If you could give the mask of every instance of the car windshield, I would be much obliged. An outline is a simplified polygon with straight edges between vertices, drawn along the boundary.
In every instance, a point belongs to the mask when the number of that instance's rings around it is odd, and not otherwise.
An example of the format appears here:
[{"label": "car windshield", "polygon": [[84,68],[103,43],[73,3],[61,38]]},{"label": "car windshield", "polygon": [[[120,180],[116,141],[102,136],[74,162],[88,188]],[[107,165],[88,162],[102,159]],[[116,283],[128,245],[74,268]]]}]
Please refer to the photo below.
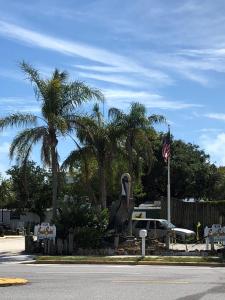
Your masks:
[{"label": "car windshield", "polygon": [[176,226],[166,220],[163,220],[162,223],[166,228],[171,229],[176,227]]}]

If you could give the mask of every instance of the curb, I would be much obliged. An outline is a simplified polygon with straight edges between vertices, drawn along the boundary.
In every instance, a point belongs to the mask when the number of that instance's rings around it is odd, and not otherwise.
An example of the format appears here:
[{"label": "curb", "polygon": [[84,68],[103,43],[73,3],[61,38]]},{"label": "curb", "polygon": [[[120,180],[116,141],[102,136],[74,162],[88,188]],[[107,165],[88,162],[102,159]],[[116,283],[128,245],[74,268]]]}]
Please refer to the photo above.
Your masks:
[{"label": "curb", "polygon": [[144,261],[95,261],[91,260],[81,261],[52,260],[47,260],[43,261],[35,261],[34,264],[86,264],[113,265],[151,265],[158,266],[156,265],[163,266],[182,266],[211,267],[225,267],[225,263],[209,263],[201,262],[197,263],[191,262],[179,262],[181,263],[175,262],[164,262]]},{"label": "curb", "polygon": [[21,278],[0,278],[0,287],[12,286],[19,285],[24,285],[28,283],[28,280]]}]

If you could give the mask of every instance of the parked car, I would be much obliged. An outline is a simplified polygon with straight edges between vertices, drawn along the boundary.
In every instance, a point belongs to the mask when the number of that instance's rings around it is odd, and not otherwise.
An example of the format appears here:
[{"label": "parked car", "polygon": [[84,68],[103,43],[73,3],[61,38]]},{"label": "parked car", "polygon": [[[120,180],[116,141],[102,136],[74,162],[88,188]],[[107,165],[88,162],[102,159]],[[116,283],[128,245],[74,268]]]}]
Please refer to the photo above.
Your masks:
[{"label": "parked car", "polygon": [[188,229],[180,228],[177,227],[171,223],[164,219],[133,219],[133,234],[137,237],[139,237],[139,231],[142,229],[146,229],[148,234],[148,237],[152,238],[156,238],[160,240],[165,241],[166,236],[169,231],[173,233],[174,233],[174,237],[179,241],[184,241],[188,239],[194,239],[195,235],[195,232]]}]

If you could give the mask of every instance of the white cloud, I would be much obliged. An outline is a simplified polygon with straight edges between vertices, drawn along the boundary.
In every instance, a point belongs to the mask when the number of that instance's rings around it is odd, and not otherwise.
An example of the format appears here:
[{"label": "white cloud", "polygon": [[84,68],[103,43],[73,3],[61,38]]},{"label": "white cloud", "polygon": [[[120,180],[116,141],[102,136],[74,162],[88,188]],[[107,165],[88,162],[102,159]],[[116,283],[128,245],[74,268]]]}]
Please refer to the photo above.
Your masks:
[{"label": "white cloud", "polygon": [[215,161],[216,164],[225,166],[225,150],[224,152],[225,146],[225,134],[224,132],[213,136],[211,136],[204,134],[200,136],[200,144],[203,149],[211,156],[214,157]]},{"label": "white cloud", "polygon": [[198,132],[207,133],[217,133],[222,131],[222,129],[216,128],[203,128],[199,130],[197,130]]},{"label": "white cloud", "polygon": [[12,79],[18,81],[25,82],[20,74],[14,70],[13,71],[11,70],[1,69],[0,72],[0,77],[3,77]]},{"label": "white cloud", "polygon": [[1,97],[0,100],[0,105],[1,115],[7,113],[23,112],[27,112],[36,113],[40,112],[40,106],[36,100],[31,98],[23,97],[25,98],[19,97]]},{"label": "white cloud", "polygon": [[143,103],[149,108],[169,109],[174,110],[184,109],[196,107],[201,107],[201,105],[197,104],[188,103],[172,101],[164,99],[163,97],[157,94],[153,94],[146,92],[138,92],[126,90],[115,90],[105,89],[103,91],[106,97],[108,105],[119,106],[124,106],[124,104],[130,105],[129,104],[134,101],[135,101]]},{"label": "white cloud", "polygon": [[0,20],[0,34],[8,38],[17,40],[36,47],[39,47],[51,50],[67,55],[75,56],[79,56],[89,60],[115,67],[120,68],[121,72],[135,72],[142,75],[152,79],[154,81],[166,84],[171,83],[171,80],[168,75],[158,70],[145,68],[134,61],[126,57],[101,48],[91,46],[87,44],[69,41],[57,38],[43,34],[9,23]]},{"label": "white cloud", "polygon": [[74,65],[75,68],[76,66],[76,68],[88,71],[93,71],[106,73],[110,72],[111,73],[117,73],[121,72],[121,69],[118,67],[105,66],[93,65]]},{"label": "white cloud", "polygon": [[6,170],[10,167],[9,154],[10,143],[6,142],[3,142],[0,146],[0,174],[4,176],[8,176],[5,173]]},{"label": "white cloud", "polygon": [[103,74],[105,75],[99,74],[89,73],[83,72],[79,72],[78,75],[85,78],[95,79],[95,80],[107,82],[113,83],[119,85],[123,85],[133,87],[140,87],[144,85],[144,84],[139,82],[139,81],[128,78],[124,76],[119,75]]},{"label": "white cloud", "polygon": [[223,121],[225,121],[225,114],[223,113],[208,113],[210,114],[205,114],[204,116],[209,118],[212,119]]},{"label": "white cloud", "polygon": [[9,151],[10,143],[6,142],[3,142],[0,146],[0,154],[4,154],[9,153]]}]

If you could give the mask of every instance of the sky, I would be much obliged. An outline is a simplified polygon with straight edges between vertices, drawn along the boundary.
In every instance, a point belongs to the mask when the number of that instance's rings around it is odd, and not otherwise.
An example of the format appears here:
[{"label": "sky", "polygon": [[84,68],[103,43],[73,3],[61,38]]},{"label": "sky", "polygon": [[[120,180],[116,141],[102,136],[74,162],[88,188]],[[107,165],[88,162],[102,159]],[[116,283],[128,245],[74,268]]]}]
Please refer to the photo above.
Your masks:
[{"label": "sky", "polygon": [[[0,0],[0,118],[15,112],[26,112],[39,113],[39,106],[32,87],[18,66],[23,59],[39,70],[43,77],[47,78],[56,67],[69,72],[71,80],[81,80],[94,87],[101,89],[106,98],[106,109],[113,106],[127,111],[131,102],[140,102],[146,106],[148,114],[163,114],[170,124],[174,138],[199,145],[210,157],[212,162],[218,166],[225,165],[225,38],[225,0],[122,0],[63,0],[35,0],[12,0],[8,1]],[[8,150],[11,142],[17,131],[8,129],[0,133],[0,172],[4,174],[10,165]],[[64,139],[58,146],[62,161],[71,150],[72,144]],[[38,161],[39,151],[38,147],[34,149],[32,158]],[[165,125],[162,130],[168,130]]]}]

